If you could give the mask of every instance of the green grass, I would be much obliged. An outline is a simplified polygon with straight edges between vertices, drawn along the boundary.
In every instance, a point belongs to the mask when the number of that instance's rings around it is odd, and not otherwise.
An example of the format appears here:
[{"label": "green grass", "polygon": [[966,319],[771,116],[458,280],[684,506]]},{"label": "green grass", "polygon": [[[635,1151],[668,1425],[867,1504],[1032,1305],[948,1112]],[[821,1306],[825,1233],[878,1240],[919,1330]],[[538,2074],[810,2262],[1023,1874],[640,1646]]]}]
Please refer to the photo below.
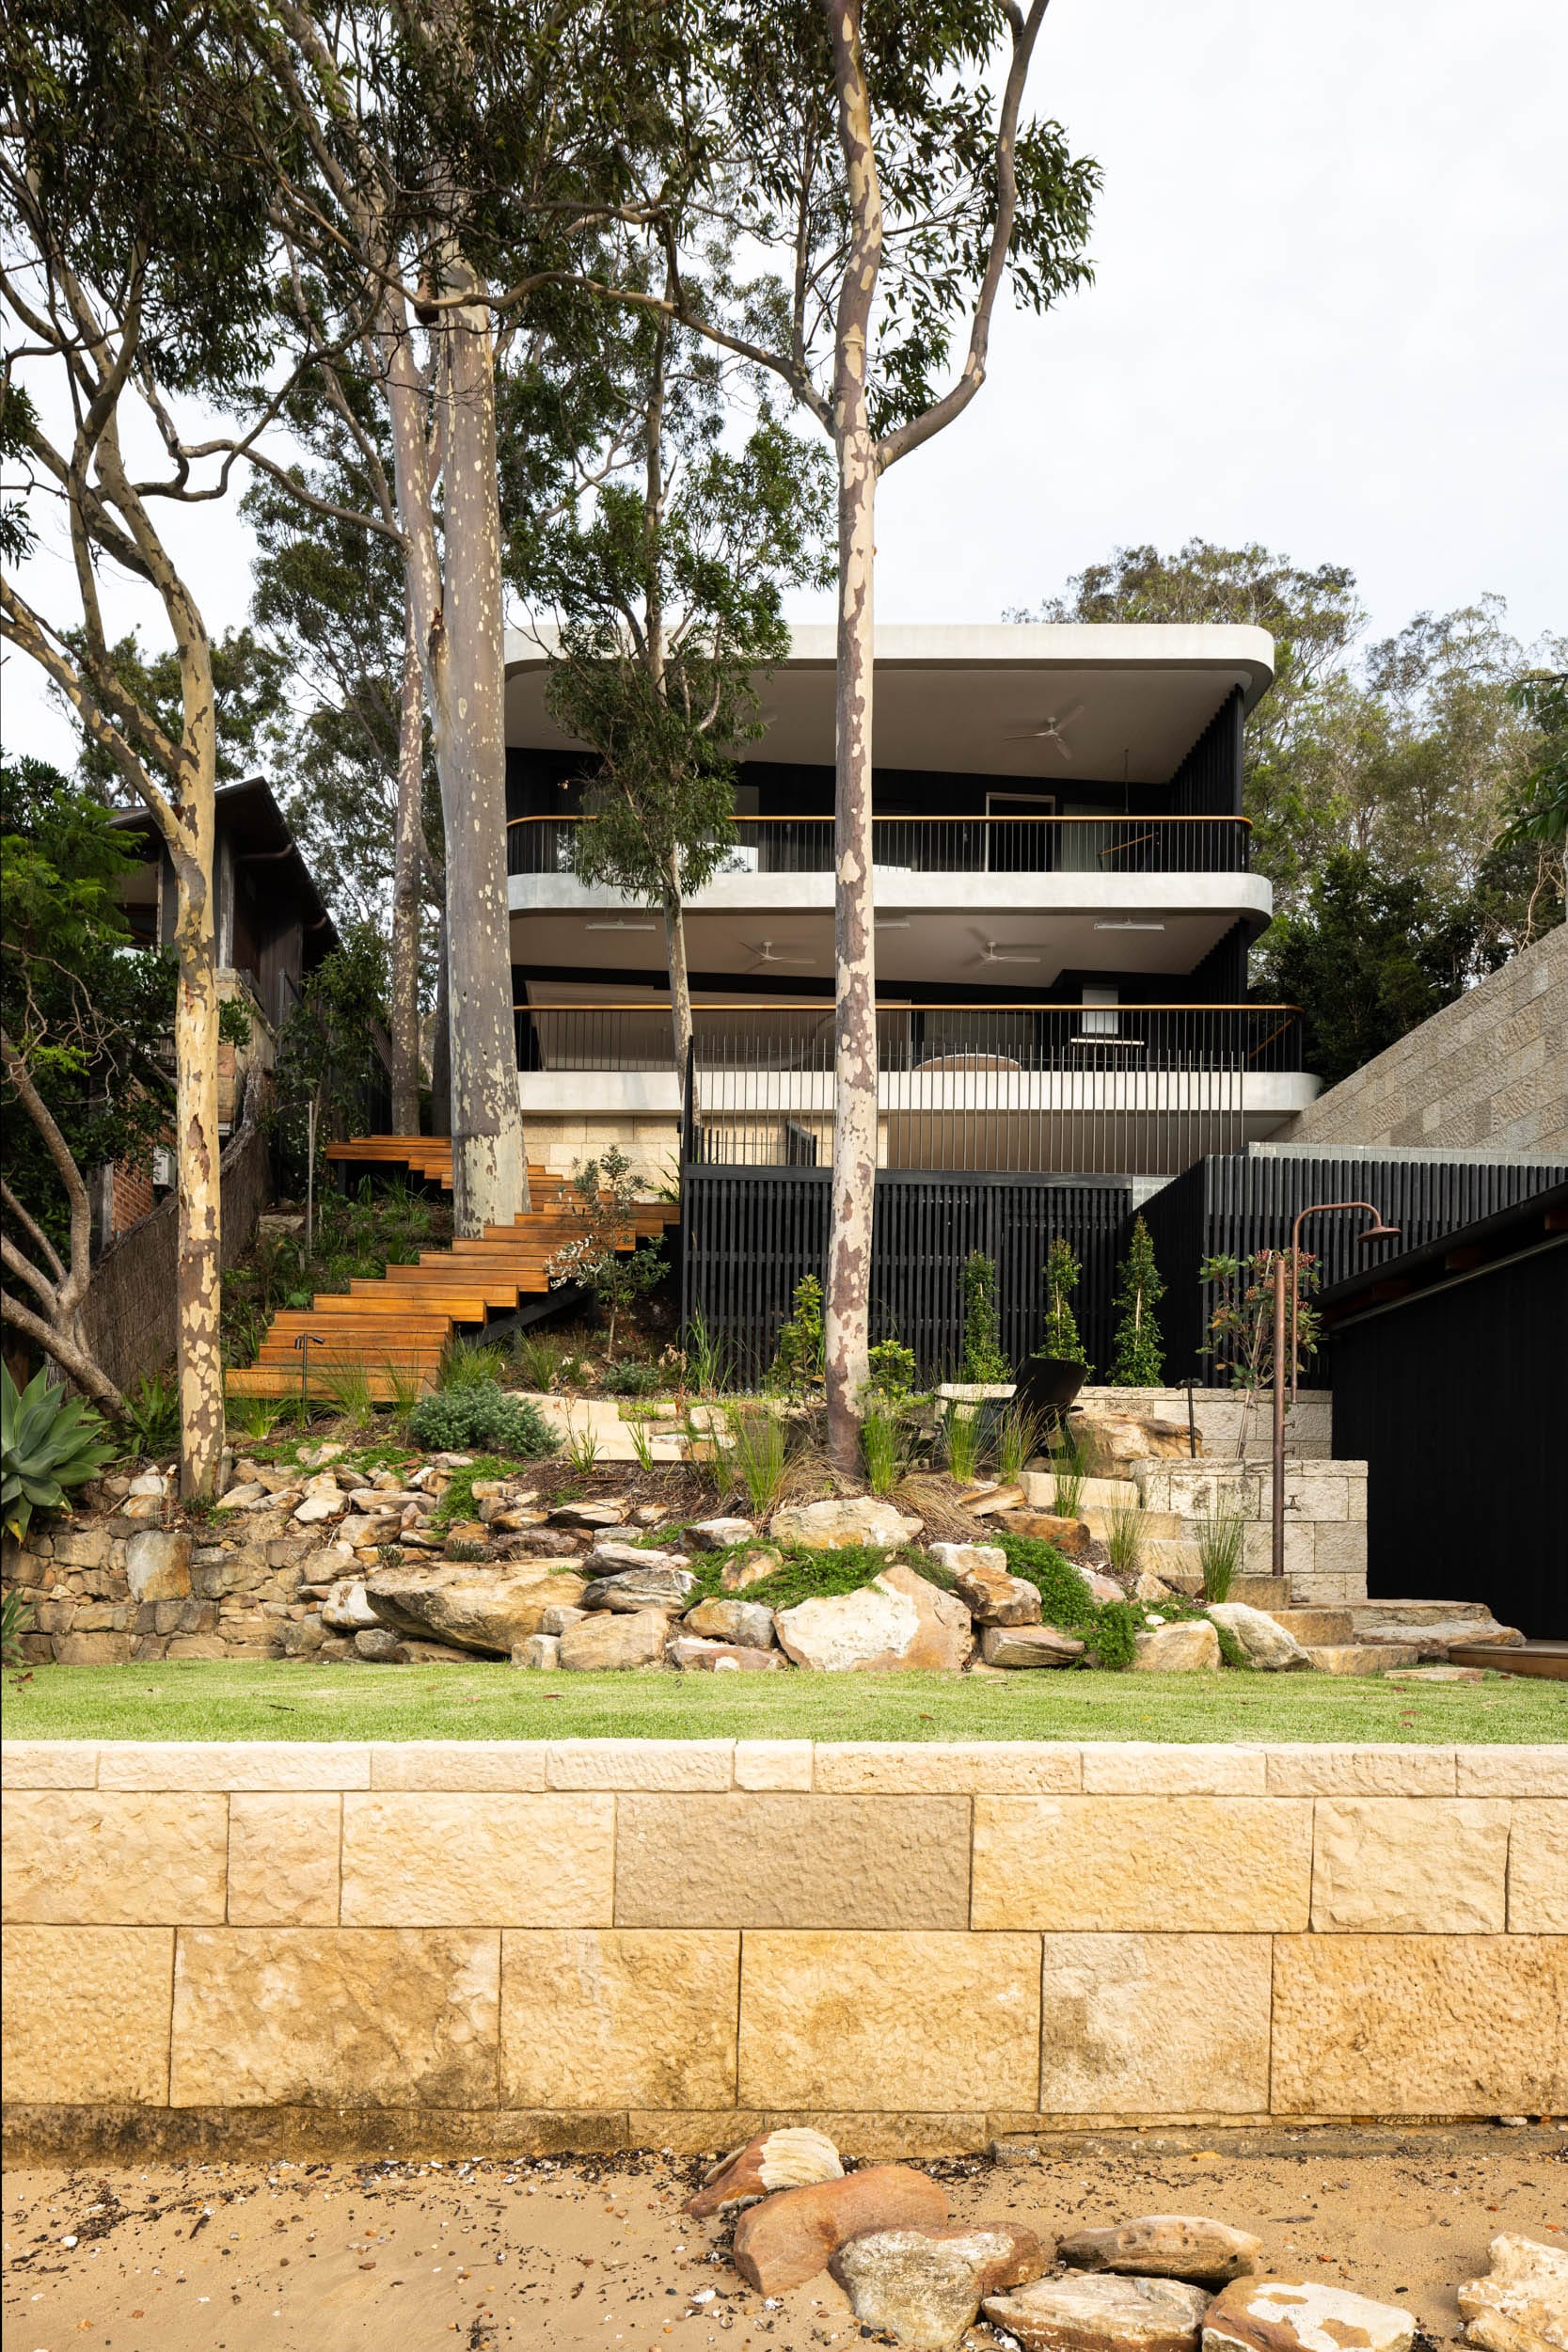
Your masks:
[{"label": "green grass", "polygon": [[1568,1689],[1544,1680],[1490,1677],[1483,1684],[1399,1688],[1372,1678],[1243,1676],[1140,1676],[1080,1670],[1021,1672],[1004,1683],[927,1674],[758,1677],[647,1674],[546,1675],[483,1662],[456,1668],[182,1661],[120,1667],[43,1667],[4,1697],[4,1731],[8,1738],[173,1740],[542,1739],[570,1736],[750,1737],[902,1740],[976,1739],[1201,1741],[1553,1742],[1568,1739]]}]

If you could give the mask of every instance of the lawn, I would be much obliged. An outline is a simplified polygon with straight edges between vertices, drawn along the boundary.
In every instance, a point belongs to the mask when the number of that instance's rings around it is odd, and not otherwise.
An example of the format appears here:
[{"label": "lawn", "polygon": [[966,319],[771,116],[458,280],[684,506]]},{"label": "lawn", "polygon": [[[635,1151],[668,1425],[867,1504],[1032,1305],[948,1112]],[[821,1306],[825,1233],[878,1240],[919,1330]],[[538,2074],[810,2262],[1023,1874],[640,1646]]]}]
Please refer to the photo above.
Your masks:
[{"label": "lawn", "polygon": [[646,1674],[536,1674],[488,1661],[456,1668],[182,1661],[112,1667],[42,1667],[4,1697],[7,1738],[186,1740],[542,1739],[573,1736],[809,1738],[823,1740],[1017,1740],[1251,1741],[1558,1742],[1568,1739],[1568,1685],[1493,1676],[1481,1684],[1397,1687],[1380,1679],[1240,1674],[1160,1676],[1088,1671],[1019,1673],[1003,1682],[932,1674],[729,1676]]}]

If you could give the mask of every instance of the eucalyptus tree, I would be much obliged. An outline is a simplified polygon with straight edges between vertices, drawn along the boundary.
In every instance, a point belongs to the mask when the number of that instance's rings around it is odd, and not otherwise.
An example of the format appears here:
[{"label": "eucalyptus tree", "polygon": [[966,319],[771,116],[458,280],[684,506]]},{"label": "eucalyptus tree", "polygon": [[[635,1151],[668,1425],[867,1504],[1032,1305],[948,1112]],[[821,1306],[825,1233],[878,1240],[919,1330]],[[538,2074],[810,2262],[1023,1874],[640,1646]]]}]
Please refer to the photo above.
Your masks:
[{"label": "eucalyptus tree", "polygon": [[691,214],[760,256],[759,275],[739,301],[712,311],[672,241],[673,285],[636,295],[600,284],[596,291],[659,309],[781,380],[829,437],[836,466],[838,632],[835,720],[835,1066],[832,1199],[825,1314],[830,1445],[840,1467],[853,1470],[868,1362],[871,1236],[878,1124],[872,836],[875,499],[879,478],[964,413],[986,378],[995,309],[1005,284],[1022,303],[1041,311],[1089,278],[1085,246],[1099,170],[1073,155],[1058,123],[1023,118],[1024,93],[1049,0],[721,0],[701,11],[682,89]]},{"label": "eucalyptus tree", "polygon": [[[176,416],[191,397],[239,400],[266,365],[274,340],[267,206],[254,159],[270,136],[271,93],[232,39],[231,20],[158,5],[132,12],[99,0],[13,0],[0,36],[5,86],[0,157],[0,289],[11,327],[0,385],[6,440],[29,485],[29,516],[8,515],[8,539],[40,532],[46,558],[0,580],[0,631],[49,678],[123,790],[148,809],[174,878],[178,1346],[182,1491],[207,1497],[215,1486],[225,1438],[219,1323],[219,1154],[213,855],[218,736],[214,652],[198,599],[171,548],[170,506],[220,492],[191,461]],[[178,681],[176,703],[129,673],[104,610],[104,575],[128,582],[162,613]]]}]

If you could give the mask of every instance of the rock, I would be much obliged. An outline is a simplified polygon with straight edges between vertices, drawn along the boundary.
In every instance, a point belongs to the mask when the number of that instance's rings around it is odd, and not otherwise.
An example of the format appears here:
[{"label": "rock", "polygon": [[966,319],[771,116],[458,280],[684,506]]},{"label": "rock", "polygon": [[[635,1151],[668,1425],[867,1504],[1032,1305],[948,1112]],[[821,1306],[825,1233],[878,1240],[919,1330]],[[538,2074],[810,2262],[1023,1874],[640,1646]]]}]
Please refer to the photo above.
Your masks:
[{"label": "rock", "polygon": [[1092,1538],[1088,1525],[1085,1520],[1024,1507],[1009,1511],[1006,1516],[1007,1532],[1048,1543],[1067,1556],[1074,1557],[1085,1551]]},{"label": "rock", "polygon": [[1568,2344],[1568,2249],[1551,2249],[1522,2236],[1505,2233],[1493,2238],[1490,2245],[1491,2274],[1458,2286],[1457,2300],[1465,2319],[1467,2340],[1490,2352],[1563,2352]]},{"label": "rock", "polygon": [[633,1568],[595,1578],[582,1592],[582,1606],[591,1611],[610,1611],[626,1613],[657,1609],[673,1615],[682,1612],[697,1586],[697,1579],[689,1568],[665,1565]]},{"label": "rock", "polygon": [[164,1504],[160,1497],[132,1494],[120,1504],[119,1516],[126,1519],[140,1521],[156,1520],[162,1517]]},{"label": "rock", "polygon": [[697,2219],[753,2202],[772,2191],[842,2178],[843,2167],[835,2147],[823,2134],[808,2127],[786,2127],[759,2136],[731,2153],[705,2175],[702,2186],[686,2201],[682,2210]]},{"label": "rock", "polygon": [[594,1544],[584,1565],[585,1573],[596,1578],[608,1579],[629,1572],[657,1568],[689,1572],[689,1560],[685,1554],[640,1546],[601,1536]]},{"label": "rock", "polygon": [[618,1502],[578,1502],[558,1505],[549,1512],[547,1522],[550,1526],[572,1529],[602,1530],[621,1524],[622,1507]]},{"label": "rock", "polygon": [[397,1633],[388,1627],[379,1625],[355,1633],[353,1646],[356,1655],[372,1662],[398,1662],[403,1645]]},{"label": "rock", "polygon": [[670,1626],[663,1611],[648,1610],[629,1614],[605,1612],[587,1616],[562,1633],[560,1637],[560,1664],[563,1669],[577,1671],[625,1669],[657,1665],[662,1661]]},{"label": "rock", "polygon": [[350,1513],[340,1522],[337,1540],[356,1549],[371,1549],[398,1541],[401,1534],[401,1525],[397,1515],[369,1515]]},{"label": "rock", "polygon": [[1082,1562],[1074,1561],[1070,1565],[1083,1582],[1091,1598],[1099,1605],[1126,1601],[1127,1592],[1115,1579]]},{"label": "rock", "polygon": [[220,1511],[246,1510],[255,1507],[265,1507],[269,1497],[269,1489],[259,1480],[247,1480],[230,1486],[215,1506]]},{"label": "rock", "polygon": [[942,2229],[947,2221],[947,2201],[942,2187],[923,2174],[899,2166],[868,2167],[849,2176],[778,2191],[743,2211],[734,2235],[733,2260],[741,2276],[761,2295],[779,2295],[816,2277],[848,2240],[874,2231]]},{"label": "rock", "polygon": [[1217,1671],[1223,1663],[1215,1627],[1206,1619],[1182,1620],[1135,1634],[1133,1669],[1152,1672]]},{"label": "rock", "polygon": [[1038,2278],[1043,2267],[1042,2245],[1033,2230],[1014,2225],[977,2225],[927,2233],[906,2229],[865,2233],[847,2242],[832,2259],[829,2269],[849,2296],[853,2312],[864,2328],[887,2331],[914,2352],[951,2352],[976,2318],[982,2298]]},{"label": "rock", "polygon": [[515,1667],[538,1670],[557,1670],[561,1663],[561,1645],[559,1637],[541,1632],[530,1636],[512,1649],[511,1661]]},{"label": "rock", "polygon": [[492,1535],[520,1533],[546,1524],[547,1515],[537,1509],[515,1505],[486,1504],[481,1507],[481,1518]]},{"label": "rock", "polygon": [[781,1506],[773,1513],[769,1532],[777,1545],[815,1551],[863,1545],[889,1551],[913,1540],[922,1531],[923,1521],[904,1517],[890,1502],[868,1496]]},{"label": "rock", "polygon": [[1203,2327],[1203,2352],[1324,2352],[1324,2347],[1339,2347],[1344,2352],[1408,2352],[1416,2333],[1416,2317],[1410,2311],[1376,2302],[1316,2279],[1272,2278],[1238,2280],[1227,2286],[1210,2307]]},{"label": "rock", "polygon": [[413,1665],[463,1665],[471,1663],[473,1653],[443,1644],[405,1638],[399,1642],[391,1656],[392,1662]]},{"label": "rock", "polygon": [[1438,1682],[1473,1684],[1482,1682],[1485,1677],[1483,1669],[1472,1667],[1430,1666],[1410,1668],[1386,1677],[1391,1686],[1400,1687],[1412,1683]]},{"label": "rock", "polygon": [[539,1630],[543,1635],[559,1637],[575,1625],[581,1622],[587,1613],[581,1607],[563,1603],[556,1603],[546,1607],[542,1613]]},{"label": "rock", "polygon": [[1022,1507],[1026,1500],[1022,1488],[1015,1484],[996,1485],[974,1494],[964,1494],[961,1506],[971,1517],[979,1518],[1013,1512]]},{"label": "rock", "polygon": [[1026,2352],[1196,2352],[1209,2297],[1201,2288],[1164,2278],[1080,2275],[1041,2280],[1016,2293],[985,2297],[982,2309],[995,2328],[1007,2330]]},{"label": "rock", "polygon": [[689,1612],[683,1623],[690,1634],[763,1650],[771,1649],[774,1644],[773,1613],[765,1605],[732,1597],[706,1599]]},{"label": "rock", "polygon": [[[1129,1597],[1148,1605],[1154,1605],[1170,1600],[1176,1597],[1175,1589],[1156,1575],[1146,1569],[1140,1568],[1134,1578],[1129,1591]],[[1201,1580],[1197,1589],[1201,1592]]]},{"label": "rock", "polygon": [[1000,1668],[1054,1667],[1070,1665],[1085,1654],[1085,1644],[1047,1624],[985,1628],[981,1635],[981,1658],[985,1665]]},{"label": "rock", "polygon": [[895,1564],[860,1590],[845,1595],[811,1598],[774,1614],[780,1645],[794,1663],[819,1671],[926,1669],[957,1670],[966,1662],[973,1641],[968,1608],[902,1564]]},{"label": "rock", "polygon": [[333,1441],[323,1441],[314,1445],[298,1447],[295,1459],[309,1470],[320,1470],[341,1456],[346,1450],[343,1443]]},{"label": "rock", "polygon": [[356,1632],[382,1626],[383,1622],[370,1604],[363,1580],[346,1578],[334,1581],[328,1588],[322,1605],[323,1623],[337,1631]]},{"label": "rock", "polygon": [[1010,1574],[1005,1550],[1001,1547],[939,1543],[927,1547],[927,1558],[935,1563],[939,1581],[964,1602],[974,1619],[984,1624],[1033,1624],[1040,1621],[1040,1597],[1037,1587]]},{"label": "rock", "polygon": [[1176,2279],[1214,2287],[1257,2270],[1262,2249],[1260,2239],[1208,2217],[1152,2216],[1132,2219],[1115,2227],[1081,2230],[1058,2241],[1057,2261],[1076,2268]]},{"label": "rock", "polygon": [[[1185,1423],[1148,1417],[1088,1414],[1076,1410],[1069,1418],[1069,1432],[1091,1477],[1125,1476],[1125,1465],[1146,1459],[1187,1459],[1191,1456],[1189,1432]],[[1196,1440],[1197,1454],[1203,1454],[1201,1436]]]},{"label": "rock", "polygon": [[166,1490],[166,1482],[162,1473],[153,1470],[138,1474],[130,1480],[127,1491],[131,1497],[163,1499]]},{"label": "rock", "polygon": [[433,1638],[466,1648],[508,1656],[516,1644],[540,1629],[545,1610],[558,1603],[578,1604],[583,1595],[581,1580],[574,1576],[541,1573],[535,1564],[524,1562],[497,1566],[410,1564],[382,1569],[365,1581],[365,1594],[378,1620],[415,1639]]},{"label": "rock", "polygon": [[1263,1671],[1310,1670],[1310,1661],[1293,1635],[1266,1613],[1241,1603],[1227,1601],[1210,1604],[1206,1613],[1214,1625],[1230,1634],[1244,1652],[1251,1667]]},{"label": "rock", "polygon": [[185,1533],[145,1530],[134,1534],[127,1540],[125,1572],[132,1598],[145,1602],[188,1597],[191,1592],[190,1566],[191,1542]]},{"label": "rock", "polygon": [[689,1525],[685,1531],[687,1539],[698,1549],[705,1551],[725,1550],[754,1540],[758,1532],[752,1521],[737,1517],[720,1517]]},{"label": "rock", "polygon": [[672,1663],[683,1671],[788,1671],[787,1663],[781,1651],[689,1636],[680,1636],[669,1644],[667,1654]]},{"label": "rock", "polygon": [[347,1510],[347,1498],[330,1479],[312,1483],[292,1516],[297,1524],[307,1525],[325,1522],[341,1517]]},{"label": "rock", "polygon": [[782,1552],[770,1546],[760,1545],[727,1561],[721,1573],[721,1582],[726,1592],[740,1592],[776,1574],[784,1565]]}]

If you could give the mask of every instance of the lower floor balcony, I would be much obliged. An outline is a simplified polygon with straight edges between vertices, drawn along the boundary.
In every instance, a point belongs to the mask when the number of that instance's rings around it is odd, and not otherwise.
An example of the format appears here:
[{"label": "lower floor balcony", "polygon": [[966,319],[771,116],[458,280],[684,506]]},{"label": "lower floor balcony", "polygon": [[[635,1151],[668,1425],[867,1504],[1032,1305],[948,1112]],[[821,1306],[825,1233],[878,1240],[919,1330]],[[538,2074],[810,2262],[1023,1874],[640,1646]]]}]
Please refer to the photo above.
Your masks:
[{"label": "lower floor balcony", "polygon": [[[1293,1007],[1254,1006],[880,1006],[878,1014],[878,1160],[884,1168],[1172,1175],[1205,1154],[1232,1152],[1275,1135],[1317,1096],[1319,1082],[1301,1069],[1301,1021]],[[689,1068],[679,1070],[668,1007],[608,1003],[515,1008],[520,1097],[531,1153],[556,1165],[618,1141],[632,1156],[689,1166],[816,1166],[831,1160],[835,1037],[832,1006],[816,1002],[695,1006]]]}]

